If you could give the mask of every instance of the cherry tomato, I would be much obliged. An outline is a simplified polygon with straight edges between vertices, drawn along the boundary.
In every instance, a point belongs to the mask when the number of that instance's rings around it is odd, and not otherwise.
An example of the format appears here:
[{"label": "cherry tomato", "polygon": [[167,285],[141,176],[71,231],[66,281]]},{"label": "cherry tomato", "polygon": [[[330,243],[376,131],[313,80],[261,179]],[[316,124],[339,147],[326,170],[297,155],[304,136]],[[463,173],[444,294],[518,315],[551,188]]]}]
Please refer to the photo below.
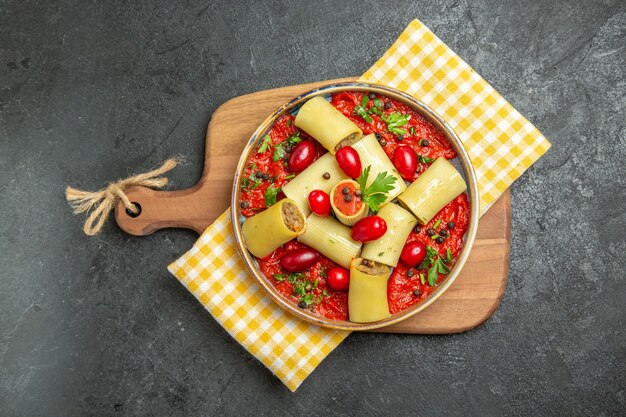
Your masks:
[{"label": "cherry tomato", "polygon": [[384,219],[375,215],[371,215],[360,220],[352,227],[352,239],[363,243],[378,239],[384,235],[387,230],[387,226]]},{"label": "cherry tomato", "polygon": [[352,178],[356,178],[360,176],[361,170],[361,163],[360,158],[357,152],[353,148],[349,146],[345,146],[337,151],[335,155],[337,161],[339,166],[348,177]]},{"label": "cherry tomato", "polygon": [[311,248],[299,248],[283,255],[280,261],[281,266],[286,270],[290,272],[301,272],[311,267],[319,258],[319,253]]},{"label": "cherry tomato", "polygon": [[408,180],[412,179],[417,169],[418,161],[417,155],[413,149],[408,146],[399,146],[394,152],[393,156],[392,161],[394,165],[402,177]]},{"label": "cherry tomato", "polygon": [[311,210],[316,214],[322,217],[330,216],[331,208],[331,204],[329,195],[325,192],[321,190],[314,190],[309,193],[308,199]]},{"label": "cherry tomato", "polygon": [[331,289],[338,291],[347,291],[349,288],[349,284],[350,280],[349,271],[343,268],[339,267],[331,268],[327,273],[327,283]]},{"label": "cherry tomato", "polygon": [[316,152],[315,147],[310,141],[304,140],[296,145],[291,154],[288,161],[288,166],[290,171],[297,172],[301,172],[313,163],[315,156]]},{"label": "cherry tomato", "polygon": [[413,267],[421,263],[425,258],[426,254],[426,250],[425,246],[422,242],[418,241],[413,241],[406,244],[403,249],[400,256],[401,261],[408,266]]}]

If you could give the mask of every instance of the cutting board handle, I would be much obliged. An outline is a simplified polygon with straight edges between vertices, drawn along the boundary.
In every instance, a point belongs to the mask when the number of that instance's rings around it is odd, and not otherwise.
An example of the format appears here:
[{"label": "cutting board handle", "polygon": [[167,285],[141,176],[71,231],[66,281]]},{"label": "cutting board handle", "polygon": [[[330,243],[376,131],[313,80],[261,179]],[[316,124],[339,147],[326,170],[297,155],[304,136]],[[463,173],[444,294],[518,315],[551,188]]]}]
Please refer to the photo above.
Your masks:
[{"label": "cutting board handle", "polygon": [[160,229],[167,228],[184,228],[191,229],[201,234],[216,216],[213,209],[205,203],[197,192],[202,186],[202,181],[191,188],[174,191],[158,191],[143,187],[132,187],[125,191],[130,201],[139,205],[141,210],[138,216],[133,216],[127,212],[121,200],[116,206],[115,211],[116,220],[120,228],[131,235],[140,236],[148,235]]}]

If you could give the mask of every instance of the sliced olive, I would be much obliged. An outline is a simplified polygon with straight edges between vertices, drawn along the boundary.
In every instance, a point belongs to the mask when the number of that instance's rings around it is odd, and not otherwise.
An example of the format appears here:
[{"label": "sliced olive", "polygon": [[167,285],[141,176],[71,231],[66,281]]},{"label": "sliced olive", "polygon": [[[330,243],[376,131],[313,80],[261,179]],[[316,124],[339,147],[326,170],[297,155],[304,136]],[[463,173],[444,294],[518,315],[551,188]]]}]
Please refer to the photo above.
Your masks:
[{"label": "sliced olive", "polygon": [[436,243],[442,244],[445,240],[445,238],[441,236],[440,236],[435,239]]},{"label": "sliced olive", "polygon": [[250,205],[249,202],[245,201],[243,201],[240,203],[240,207],[243,209],[245,209],[249,208]]},{"label": "sliced olive", "polygon": [[436,233],[434,229],[433,228],[429,228],[426,230],[426,234],[429,236],[434,236]]},{"label": "sliced olive", "polygon": [[402,135],[398,135],[397,140],[401,142],[402,141],[404,140],[404,135],[400,134]]},{"label": "sliced olive", "polygon": [[409,278],[413,277],[415,273],[413,269],[409,269],[406,274]]},{"label": "sliced olive", "polygon": [[421,228],[419,226],[415,226],[413,230],[416,234],[419,234],[421,232]]},{"label": "sliced olive", "polygon": [[342,190],[342,194],[346,195],[350,193],[350,191],[349,187],[343,187]]},{"label": "sliced olive", "polygon": [[384,103],[384,109],[386,109],[387,110],[391,108],[391,103],[387,101],[387,102]]},{"label": "sliced olive", "polygon": [[420,289],[418,288],[417,288],[413,291],[413,295],[416,297],[419,297],[421,294],[422,293]]},{"label": "sliced olive", "polygon": [[376,134],[375,132],[375,137],[377,141],[380,141],[382,138],[382,134],[381,134],[377,132]]},{"label": "sliced olive", "polygon": [[447,223],[447,228],[451,230],[454,229],[455,225],[455,222],[451,221]]},{"label": "sliced olive", "polygon": [[383,139],[380,141],[380,145],[384,147],[385,146],[387,145],[387,141],[384,139]]},{"label": "sliced olive", "polygon": [[306,302],[303,300],[302,300],[298,302],[298,307],[302,309],[306,308],[307,306]]},{"label": "sliced olive", "polygon": [[427,147],[429,145],[429,141],[427,139],[424,139],[420,140],[420,141],[419,145],[423,147]]},{"label": "sliced olive", "polygon": [[449,236],[449,231],[445,229],[442,228],[439,232],[438,234],[441,236],[445,237],[444,238]]}]

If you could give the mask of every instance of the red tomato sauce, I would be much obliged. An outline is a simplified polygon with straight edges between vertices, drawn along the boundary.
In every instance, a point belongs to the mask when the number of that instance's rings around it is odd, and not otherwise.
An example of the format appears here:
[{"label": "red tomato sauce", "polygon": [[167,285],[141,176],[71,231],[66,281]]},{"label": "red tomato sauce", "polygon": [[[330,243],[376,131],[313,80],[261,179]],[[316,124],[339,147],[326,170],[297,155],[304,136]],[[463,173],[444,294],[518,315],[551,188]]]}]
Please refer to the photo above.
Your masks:
[{"label": "red tomato sauce", "polygon": [[[341,92],[332,96],[331,103],[364,131],[364,135],[377,133],[381,145],[390,159],[398,145],[411,146],[419,156],[434,159],[441,157],[451,159],[457,157],[454,149],[441,131],[409,106],[384,96],[377,96],[385,104],[381,115],[371,113],[372,122],[368,123],[360,116],[354,113],[355,107],[361,105],[363,92]],[[288,140],[298,133],[299,139],[311,141],[316,147],[316,160],[328,151],[304,132],[294,126],[295,116],[285,115],[276,121],[269,133],[270,138],[265,149],[261,145],[251,154],[242,180],[241,211],[244,216],[250,217],[267,208],[266,196],[270,187],[279,188],[288,183],[296,174],[289,171],[288,163],[290,144]],[[261,271],[283,297],[296,304],[303,300],[302,295],[295,293],[297,287],[309,284],[307,293],[316,300],[305,307],[319,315],[334,320],[348,320],[348,292],[335,291],[326,284],[326,272],[338,265],[322,255],[310,269],[288,279],[290,274],[281,267],[280,259],[286,253],[305,246],[293,239],[266,257],[257,259]],[[406,242],[419,240],[437,250],[444,257],[449,247],[455,259],[463,246],[463,238],[469,223],[469,203],[466,195],[462,194],[441,210],[428,224],[420,228],[420,234],[412,231]],[[403,310],[428,297],[434,289],[426,281],[423,285],[420,280],[420,273],[426,274],[427,270],[419,271],[414,267],[412,278],[407,275],[409,268],[400,262],[391,274],[388,285],[388,299],[390,311],[393,314]],[[399,135],[388,132],[387,123],[381,118],[395,112],[411,115],[409,122],[400,127],[408,132],[399,140]],[[437,229],[446,228],[447,222],[454,221],[456,226],[449,231],[450,235],[441,245],[426,235],[426,230],[440,220],[441,221]],[[418,168],[412,182],[431,164],[422,159],[418,163]],[[365,108],[370,109],[374,104],[371,98]],[[285,197],[282,193],[277,192],[276,201]],[[445,275],[439,274],[438,282],[445,280]],[[419,296],[413,295],[417,288],[420,292]],[[429,142],[425,147],[424,139]]]},{"label": "red tomato sauce", "polygon": [[[360,92],[341,92],[333,95],[331,103],[347,117],[363,130],[364,135],[376,133],[383,137],[380,142],[386,154],[391,159],[396,148],[400,145],[410,146],[420,156],[435,159],[441,157],[452,159],[457,156],[452,146],[443,133],[423,116],[405,104],[384,96],[377,96],[383,103],[383,115],[370,114],[373,123],[368,123],[360,116],[354,113],[355,107],[361,105],[361,101],[365,93]],[[381,118],[395,112],[412,116],[407,124],[400,127],[408,132],[403,135],[402,141],[398,140],[398,135],[388,132],[386,122]],[[426,162],[418,161],[418,168],[414,176],[409,180],[414,181],[421,173],[425,171],[432,162]],[[369,100],[366,106],[370,110],[374,105],[373,100]],[[428,146],[419,145],[422,140],[428,140]]]},{"label": "red tomato sauce", "polygon": [[[470,212],[468,199],[466,194],[461,194],[439,212],[428,224],[421,227],[418,234],[413,229],[406,242],[419,241],[435,249],[444,258],[449,248],[455,260],[463,245],[463,238],[469,225]],[[428,271],[411,268],[399,261],[398,265],[393,271],[388,282],[388,300],[390,313],[394,314],[407,308],[428,297],[435,287],[430,286],[426,280],[423,285],[420,278],[420,273],[426,276]],[[446,229],[450,235],[443,243],[439,244],[426,234],[426,230],[433,227],[439,221],[440,223],[436,230]],[[446,225],[451,221],[455,223],[454,229],[448,229]],[[439,274],[437,283],[445,279],[446,275]],[[414,272],[410,278],[407,274],[410,268]],[[415,290],[420,291],[418,296],[414,295]],[[454,261],[448,266],[452,268]]]}]

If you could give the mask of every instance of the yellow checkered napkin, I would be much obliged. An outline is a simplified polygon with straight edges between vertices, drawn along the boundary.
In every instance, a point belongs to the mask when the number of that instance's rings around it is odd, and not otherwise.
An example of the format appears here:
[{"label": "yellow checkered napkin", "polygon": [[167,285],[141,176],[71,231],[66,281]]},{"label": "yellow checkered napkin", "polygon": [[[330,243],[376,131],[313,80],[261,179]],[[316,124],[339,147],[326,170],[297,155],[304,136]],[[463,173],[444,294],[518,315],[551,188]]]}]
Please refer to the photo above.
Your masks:
[{"label": "yellow checkered napkin", "polygon": [[[504,190],[551,146],[538,130],[514,109],[485,81],[420,22],[415,19],[384,56],[364,74],[361,80],[389,85],[404,91],[423,101],[444,117],[460,137],[469,153],[478,176],[481,201],[481,212],[485,212]],[[191,250],[169,266],[169,270],[183,283],[229,333],[294,391],[315,368],[349,333],[321,328],[302,321],[284,312],[270,300],[247,271],[237,252],[230,220],[230,211],[226,211],[202,235]]]},{"label": "yellow checkered napkin", "polygon": [[309,324],[283,311],[271,300],[248,272],[244,263],[237,252],[230,216],[230,210],[227,210],[203,233],[191,250],[167,267],[174,274],[232,336],[286,384],[290,390],[295,391],[302,382],[329,353],[347,336],[349,332],[326,329]]},{"label": "yellow checkered napkin", "polygon": [[413,20],[383,57],[361,77],[360,81],[382,84],[399,89],[417,98],[429,106],[445,119],[461,139],[472,161],[478,180],[481,214],[485,212],[512,183],[517,178],[550,148],[550,144],[542,134],[466,63],[451,50],[422,23],[418,20]]}]

